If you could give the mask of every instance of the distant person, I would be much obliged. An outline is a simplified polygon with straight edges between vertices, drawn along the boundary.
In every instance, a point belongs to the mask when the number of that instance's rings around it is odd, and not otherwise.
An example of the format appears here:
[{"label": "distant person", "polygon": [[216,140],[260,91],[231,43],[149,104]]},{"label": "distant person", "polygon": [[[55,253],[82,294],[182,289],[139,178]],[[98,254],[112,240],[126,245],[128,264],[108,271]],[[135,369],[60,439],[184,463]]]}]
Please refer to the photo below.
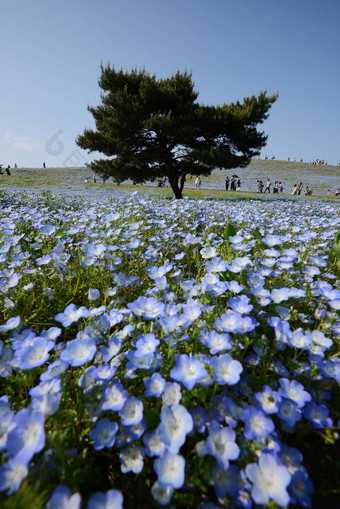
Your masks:
[{"label": "distant person", "polygon": [[306,188],[304,194],[306,196],[310,195],[309,194],[309,186],[306,186]]},{"label": "distant person", "polygon": [[43,167],[45,170],[46,166],[46,163],[44,161],[43,163]]},{"label": "distant person", "polygon": [[8,167],[6,169],[6,173],[7,175],[11,175],[10,169],[10,165],[8,165]]},{"label": "distant person", "polygon": [[295,195],[296,195],[298,191],[299,186],[296,184],[293,186],[292,193],[290,194]]},{"label": "distant person", "polygon": [[338,187],[335,192],[335,196],[339,196],[340,195],[340,191]]},{"label": "distant person", "polygon": [[93,179],[93,183],[94,183],[98,182],[96,180],[96,175],[94,172],[92,178]]},{"label": "distant person", "polygon": [[17,168],[17,164],[15,162],[14,167],[16,170]]},{"label": "distant person", "polygon": [[229,186],[230,180],[228,176],[227,175],[225,183],[225,188],[227,192],[229,190]]},{"label": "distant person", "polygon": [[269,194],[270,192],[271,182],[269,178],[267,178],[266,186],[264,190],[264,194],[265,193],[268,191]]},{"label": "distant person", "polygon": [[327,190],[327,196],[330,196],[330,190]]},{"label": "distant person", "polygon": [[3,175],[4,174],[2,170],[2,166],[4,165],[0,164],[0,175]]},{"label": "distant person", "polygon": [[198,190],[199,189],[201,188],[201,180],[199,176],[196,176],[195,182],[195,186]]},{"label": "distant person", "polygon": [[283,192],[283,186],[281,180],[278,184],[278,188],[280,193],[282,194]]},{"label": "distant person", "polygon": [[259,185],[259,192],[262,193],[263,193],[264,184],[263,184],[262,180],[260,180]]},{"label": "distant person", "polygon": [[240,179],[239,178],[237,182],[236,186],[237,184],[236,190],[239,191],[241,190],[241,183]]},{"label": "distant person", "polygon": [[303,184],[301,181],[298,187],[298,195],[302,195],[301,194],[303,188]]}]

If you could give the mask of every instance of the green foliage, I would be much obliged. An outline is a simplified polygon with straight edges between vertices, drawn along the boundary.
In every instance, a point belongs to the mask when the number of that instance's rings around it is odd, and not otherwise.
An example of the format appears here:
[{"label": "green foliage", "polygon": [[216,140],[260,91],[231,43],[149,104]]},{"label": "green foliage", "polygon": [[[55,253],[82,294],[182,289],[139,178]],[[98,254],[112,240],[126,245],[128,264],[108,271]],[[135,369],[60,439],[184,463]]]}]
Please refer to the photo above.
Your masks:
[{"label": "green foliage", "polygon": [[76,140],[79,146],[90,151],[99,151],[108,158],[95,161],[88,166],[95,172],[105,177],[112,177],[118,184],[129,178],[135,183],[155,180],[167,176],[176,198],[181,198],[186,175],[209,175],[214,168],[233,168],[246,166],[254,156],[259,154],[267,139],[263,132],[257,132],[257,124],[261,124],[268,116],[268,112],[278,95],[268,96],[266,92],[261,92],[259,96],[246,97],[242,103],[238,102],[219,106],[205,106],[197,102],[198,93],[194,89],[191,74],[178,72],[169,78],[159,79],[143,70],[117,71],[112,66],[101,67],[101,76],[98,83],[104,92],[101,106],[88,108],[94,118],[97,130],[87,129]]},{"label": "green foliage", "polygon": [[339,270],[340,270],[340,232],[339,232],[336,237],[335,242],[334,252],[336,259],[336,265]]}]

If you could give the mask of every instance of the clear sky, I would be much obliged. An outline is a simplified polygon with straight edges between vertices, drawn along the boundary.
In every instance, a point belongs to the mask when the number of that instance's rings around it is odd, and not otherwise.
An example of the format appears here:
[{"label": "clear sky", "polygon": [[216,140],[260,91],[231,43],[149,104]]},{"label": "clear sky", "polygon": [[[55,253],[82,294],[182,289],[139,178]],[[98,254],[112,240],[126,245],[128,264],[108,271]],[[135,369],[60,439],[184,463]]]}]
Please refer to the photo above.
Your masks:
[{"label": "clear sky", "polygon": [[0,163],[28,167],[41,167],[45,160],[47,167],[66,166],[80,166],[97,156],[78,149],[74,139],[87,127],[94,127],[93,117],[87,110],[88,105],[97,106],[100,102],[100,90],[98,83],[101,62],[129,70],[134,67],[142,67],[159,77],[167,77],[179,70],[192,72],[195,87],[199,94],[198,101],[205,104],[221,104],[237,101],[266,89],[271,93],[279,92],[279,98],[270,111],[270,117],[261,127],[270,138],[261,155],[275,155],[276,159],[326,159],[331,165],[340,162],[340,101],[339,97],[340,69],[340,0],[54,0],[0,0]]}]

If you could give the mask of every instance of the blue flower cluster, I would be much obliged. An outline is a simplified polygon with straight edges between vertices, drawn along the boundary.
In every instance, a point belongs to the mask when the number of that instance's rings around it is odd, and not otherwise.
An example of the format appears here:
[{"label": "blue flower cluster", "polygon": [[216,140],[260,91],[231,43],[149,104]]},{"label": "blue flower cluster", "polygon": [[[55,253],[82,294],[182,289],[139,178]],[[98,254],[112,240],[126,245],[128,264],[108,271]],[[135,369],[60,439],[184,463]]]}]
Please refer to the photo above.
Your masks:
[{"label": "blue flower cluster", "polygon": [[[308,433],[327,432],[329,440],[335,440],[339,416],[331,403],[340,381],[339,339],[340,335],[340,296],[339,275],[331,253],[335,237],[340,227],[340,204],[314,201],[238,202],[187,200],[171,202],[136,194],[91,204],[64,198],[62,202],[16,195],[2,198],[0,252],[1,309],[0,374],[5,390],[0,399],[0,491],[10,496],[20,488],[24,479],[33,484],[37,472],[45,471],[42,481],[48,509],[79,507],[119,509],[134,496],[131,481],[125,485],[121,479],[148,480],[148,496],[158,505],[176,504],[176,493],[189,494],[195,507],[217,508],[223,506],[248,508],[273,502],[283,508],[295,503],[309,508],[314,487],[300,447]],[[65,465],[69,462],[81,470],[90,460],[102,473],[88,488],[68,475]],[[62,435],[64,426],[74,429],[69,437]]]}]

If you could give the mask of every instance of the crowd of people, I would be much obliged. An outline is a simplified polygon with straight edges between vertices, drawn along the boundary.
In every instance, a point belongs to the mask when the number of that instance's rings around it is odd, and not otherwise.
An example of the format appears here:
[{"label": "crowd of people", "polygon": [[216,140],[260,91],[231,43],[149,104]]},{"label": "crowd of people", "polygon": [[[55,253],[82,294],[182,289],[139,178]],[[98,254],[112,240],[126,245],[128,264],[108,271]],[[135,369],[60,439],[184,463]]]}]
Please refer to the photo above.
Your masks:
[{"label": "crowd of people", "polygon": [[240,191],[241,189],[241,182],[239,178],[235,175],[230,178],[227,175],[226,179],[225,184],[225,188],[228,192],[230,186],[230,190],[233,191]]},{"label": "crowd of people", "polygon": [[[9,165],[8,165],[5,170],[5,172],[7,175],[11,175],[11,171],[10,173],[11,166]],[[3,169],[3,165],[1,163],[0,165],[0,175],[4,175]]]}]

